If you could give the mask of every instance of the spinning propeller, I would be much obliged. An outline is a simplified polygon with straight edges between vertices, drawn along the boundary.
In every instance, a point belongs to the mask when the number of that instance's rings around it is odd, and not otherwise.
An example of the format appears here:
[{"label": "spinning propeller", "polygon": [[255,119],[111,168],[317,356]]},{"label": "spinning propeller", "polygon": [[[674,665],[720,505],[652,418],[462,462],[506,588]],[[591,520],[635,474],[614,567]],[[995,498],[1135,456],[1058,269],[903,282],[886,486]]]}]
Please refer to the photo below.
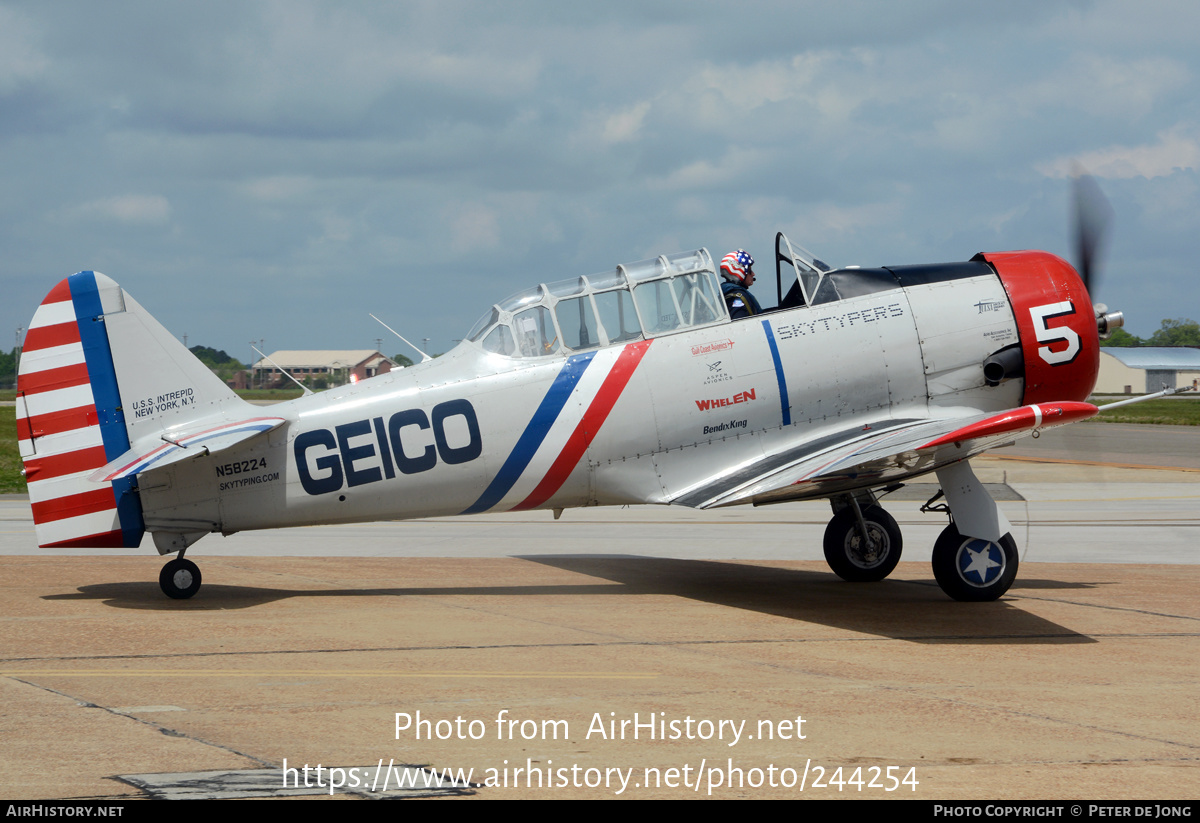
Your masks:
[{"label": "spinning propeller", "polygon": [[[1078,272],[1091,300],[1095,292],[1099,259],[1108,226],[1113,216],[1113,209],[1095,181],[1080,166],[1076,166],[1073,179],[1075,254]],[[1106,339],[1114,329],[1123,326],[1124,318],[1122,312],[1110,312],[1104,303],[1093,303],[1099,335]]]}]

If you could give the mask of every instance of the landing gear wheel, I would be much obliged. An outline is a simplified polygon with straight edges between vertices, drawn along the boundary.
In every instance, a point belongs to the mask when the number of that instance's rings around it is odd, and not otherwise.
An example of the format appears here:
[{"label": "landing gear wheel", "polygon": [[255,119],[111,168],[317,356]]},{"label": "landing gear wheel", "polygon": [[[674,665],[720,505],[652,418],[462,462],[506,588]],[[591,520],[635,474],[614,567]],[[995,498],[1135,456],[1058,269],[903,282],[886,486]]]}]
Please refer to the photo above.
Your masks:
[{"label": "landing gear wheel", "polygon": [[884,579],[894,570],[901,556],[902,544],[901,532],[894,518],[878,505],[863,508],[862,513],[870,540],[870,546],[863,540],[853,508],[844,508],[829,521],[824,537],[824,551],[826,560],[832,571],[844,580],[852,582],[876,582]]},{"label": "landing gear wheel", "polygon": [[945,593],[956,600],[973,602],[994,601],[1003,595],[1013,583],[1018,570],[1018,552],[1011,534],[1005,534],[998,543],[961,535],[953,522],[941,534],[935,544],[932,557],[933,572],[939,585]]},{"label": "landing gear wheel", "polygon": [[175,599],[187,599],[196,594],[200,587],[202,579],[200,571],[196,564],[187,559],[179,558],[166,563],[160,573],[159,582],[163,592],[169,597]]}]

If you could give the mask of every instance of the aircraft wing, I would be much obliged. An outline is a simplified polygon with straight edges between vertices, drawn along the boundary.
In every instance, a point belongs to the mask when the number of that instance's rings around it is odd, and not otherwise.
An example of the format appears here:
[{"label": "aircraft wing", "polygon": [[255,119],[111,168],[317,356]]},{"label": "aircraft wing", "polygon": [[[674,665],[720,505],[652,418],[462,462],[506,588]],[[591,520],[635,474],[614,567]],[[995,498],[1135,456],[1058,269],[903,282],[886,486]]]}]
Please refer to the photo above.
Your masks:
[{"label": "aircraft wing", "polygon": [[100,482],[107,482],[131,476],[177,462],[219,452],[283,425],[286,418],[262,416],[231,421],[223,417],[201,420],[154,438],[147,438],[137,443],[128,451],[92,474],[89,479]]},{"label": "aircraft wing", "polygon": [[707,508],[751,502],[757,504],[828,496],[860,488],[876,487],[926,473],[1044,429],[1079,421],[1098,414],[1099,408],[1087,403],[1071,401],[1024,406],[997,413],[983,413],[936,419],[889,419],[801,443],[743,468],[710,479],[673,499],[671,503],[699,508]]}]

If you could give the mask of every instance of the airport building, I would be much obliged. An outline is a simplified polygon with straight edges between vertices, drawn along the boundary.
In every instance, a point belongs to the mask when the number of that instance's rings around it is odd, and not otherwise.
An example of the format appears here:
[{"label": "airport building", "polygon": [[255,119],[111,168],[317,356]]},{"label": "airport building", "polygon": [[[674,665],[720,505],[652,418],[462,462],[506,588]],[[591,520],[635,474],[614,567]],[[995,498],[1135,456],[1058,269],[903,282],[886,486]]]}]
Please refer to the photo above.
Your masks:
[{"label": "airport building", "polygon": [[1164,388],[1178,388],[1188,384],[1200,385],[1200,349],[1188,347],[1137,347],[1131,348],[1103,347],[1101,351],[1099,372],[1094,392],[1098,394],[1138,394],[1158,392]]},{"label": "airport building", "polygon": [[318,350],[314,351],[280,350],[258,361],[252,366],[254,385],[266,388],[286,387],[293,384],[280,372],[282,368],[298,380],[311,386],[319,380],[330,386],[340,385],[388,373],[399,365],[376,350]]}]

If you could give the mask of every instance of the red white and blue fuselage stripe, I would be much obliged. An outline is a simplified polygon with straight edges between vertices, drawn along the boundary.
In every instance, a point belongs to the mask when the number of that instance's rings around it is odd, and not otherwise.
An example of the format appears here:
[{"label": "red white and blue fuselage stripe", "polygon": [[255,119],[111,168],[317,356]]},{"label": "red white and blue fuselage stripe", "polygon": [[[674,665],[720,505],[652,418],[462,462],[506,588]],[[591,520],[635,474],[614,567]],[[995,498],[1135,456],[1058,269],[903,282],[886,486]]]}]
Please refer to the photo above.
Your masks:
[{"label": "red white and blue fuselage stripe", "polygon": [[[644,340],[621,347],[571,356],[558,374],[500,469],[483,493],[463,514],[471,514],[492,510],[526,510],[543,505],[561,489],[584,455],[631,379],[652,341]],[[570,403],[573,396],[580,399]]]},{"label": "red white and blue fuselage stripe", "polygon": [[33,318],[24,344],[18,380],[18,434],[40,546],[138,547],[145,529],[133,477],[101,485],[89,480],[87,476],[130,449],[97,279],[94,272],[80,272],[60,282],[48,295]]}]

